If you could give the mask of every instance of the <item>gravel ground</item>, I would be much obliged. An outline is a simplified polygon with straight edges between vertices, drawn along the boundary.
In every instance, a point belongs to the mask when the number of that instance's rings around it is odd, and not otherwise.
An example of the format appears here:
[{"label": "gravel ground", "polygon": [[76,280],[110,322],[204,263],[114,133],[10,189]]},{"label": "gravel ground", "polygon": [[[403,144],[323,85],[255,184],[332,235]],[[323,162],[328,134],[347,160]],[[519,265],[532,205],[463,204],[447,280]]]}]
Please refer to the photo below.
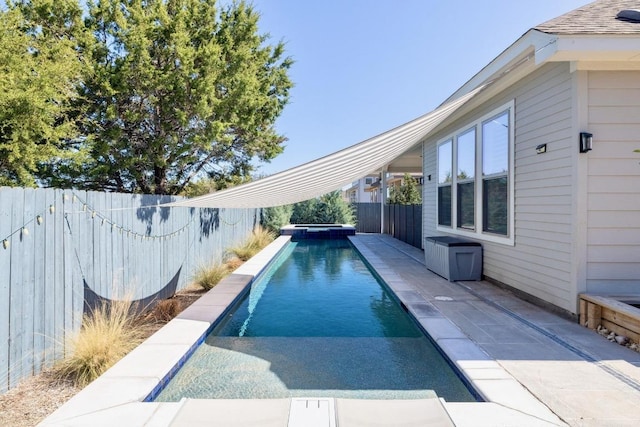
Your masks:
[{"label": "gravel ground", "polygon": [[[48,371],[22,381],[17,387],[0,396],[0,426],[15,427],[31,427],[36,425],[81,390],[70,382],[56,380]],[[205,292],[200,290],[185,290],[177,293],[174,297],[180,300],[180,304],[183,310]],[[145,323],[145,328],[150,335],[162,326],[167,321],[159,321],[149,314]]]}]

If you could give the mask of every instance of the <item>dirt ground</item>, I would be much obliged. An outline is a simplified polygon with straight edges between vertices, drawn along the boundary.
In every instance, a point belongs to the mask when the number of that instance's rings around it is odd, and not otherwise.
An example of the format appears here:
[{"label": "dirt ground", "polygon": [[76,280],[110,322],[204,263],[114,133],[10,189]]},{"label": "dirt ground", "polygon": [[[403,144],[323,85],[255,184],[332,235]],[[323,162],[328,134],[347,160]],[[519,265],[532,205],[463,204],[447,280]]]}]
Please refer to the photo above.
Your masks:
[{"label": "dirt ground", "polygon": [[[31,427],[36,425],[81,390],[70,382],[56,380],[48,371],[22,381],[17,387],[0,396],[0,426],[15,427]],[[177,293],[172,299],[178,299],[181,309],[186,308],[203,294],[203,290],[186,289]],[[164,325],[169,319],[159,319],[150,312],[144,319],[144,327],[149,336]]]}]

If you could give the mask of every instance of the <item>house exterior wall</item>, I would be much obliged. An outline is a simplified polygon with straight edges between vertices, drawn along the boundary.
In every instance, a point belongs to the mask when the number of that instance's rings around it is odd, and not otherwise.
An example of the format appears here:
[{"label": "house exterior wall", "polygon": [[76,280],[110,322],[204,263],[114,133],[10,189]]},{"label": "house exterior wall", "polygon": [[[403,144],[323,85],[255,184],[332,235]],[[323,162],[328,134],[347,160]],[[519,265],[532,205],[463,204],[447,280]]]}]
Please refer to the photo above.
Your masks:
[{"label": "house exterior wall", "polygon": [[634,149],[640,149],[640,71],[623,71],[617,72],[589,71],[588,76],[588,131],[593,133],[593,150],[588,153],[587,244],[586,291],[612,294],[619,293],[640,293],[640,153],[634,153]]},{"label": "house exterior wall", "polygon": [[[576,184],[574,164],[577,150],[572,94],[575,90],[576,80],[567,63],[554,63],[545,65],[484,105],[427,140],[424,145],[423,229],[426,236],[447,234],[445,229],[437,227],[437,146],[438,142],[502,105],[514,100],[514,208],[515,228],[513,245],[479,240],[483,245],[483,275],[574,313],[576,312],[576,268],[573,239],[576,232],[573,222],[575,207],[574,188]],[[536,146],[547,143],[547,153],[536,154]]]},{"label": "house exterior wall", "polygon": [[367,203],[376,201],[371,190],[371,185],[377,181],[377,176],[367,176],[353,182],[351,186],[343,192],[343,198],[349,203]]}]

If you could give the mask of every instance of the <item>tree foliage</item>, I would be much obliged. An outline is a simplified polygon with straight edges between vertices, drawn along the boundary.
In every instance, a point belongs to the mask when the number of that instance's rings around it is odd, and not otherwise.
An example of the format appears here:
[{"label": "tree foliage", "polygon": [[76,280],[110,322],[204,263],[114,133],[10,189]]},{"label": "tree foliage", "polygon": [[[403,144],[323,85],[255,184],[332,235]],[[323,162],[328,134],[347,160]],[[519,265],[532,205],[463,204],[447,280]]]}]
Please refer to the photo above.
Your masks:
[{"label": "tree foliage", "polygon": [[316,198],[294,204],[291,219],[291,224],[355,224],[355,215],[352,207],[348,203],[344,201],[339,191],[335,191]]},{"label": "tree foliage", "polygon": [[409,173],[405,173],[400,186],[391,188],[391,193],[389,199],[389,204],[399,204],[408,205],[421,203],[421,195],[414,178]]},{"label": "tree foliage", "polygon": [[267,161],[281,153],[285,139],[274,130],[274,122],[287,102],[292,84],[288,76],[291,59],[285,56],[283,43],[268,45],[268,36],[258,32],[259,14],[243,0],[218,8],[215,0],[98,0],[87,2],[84,22],[78,0],[25,0],[0,14],[0,64],[3,74],[0,108],[11,117],[0,116],[0,175],[16,183],[35,182],[34,173],[39,166],[37,178],[43,185],[162,194],[179,194],[192,182],[202,178],[231,183],[246,178],[252,170],[251,159]]},{"label": "tree foliage", "polygon": [[73,105],[78,97],[75,88],[80,81],[83,68],[82,54],[77,46],[83,33],[80,7],[77,2],[66,0],[33,0],[29,2],[8,3],[6,10],[0,12],[0,185],[35,186],[38,178],[38,166],[44,162],[78,159],[81,154],[79,150],[69,150],[70,142],[79,136]]},{"label": "tree foliage", "polygon": [[262,210],[262,225],[267,229],[275,233],[279,234],[281,228],[286,225],[291,223],[291,219],[293,211],[293,205],[283,205],[281,206],[269,207]]}]

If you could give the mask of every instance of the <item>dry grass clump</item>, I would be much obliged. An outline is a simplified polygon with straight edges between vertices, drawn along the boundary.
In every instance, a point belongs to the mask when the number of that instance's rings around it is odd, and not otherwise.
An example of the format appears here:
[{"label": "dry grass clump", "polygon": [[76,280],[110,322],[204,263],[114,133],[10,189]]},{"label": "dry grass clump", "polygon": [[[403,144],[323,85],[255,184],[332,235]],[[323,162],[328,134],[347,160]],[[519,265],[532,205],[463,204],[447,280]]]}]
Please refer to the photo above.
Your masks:
[{"label": "dry grass clump", "polygon": [[197,268],[193,278],[194,283],[206,290],[210,290],[216,285],[225,277],[230,273],[228,266],[225,264],[215,263],[211,265],[204,265]]},{"label": "dry grass clump", "polygon": [[272,242],[275,238],[275,234],[271,231],[258,226],[253,231],[250,237],[241,245],[230,248],[230,252],[234,253],[237,257],[243,261],[246,261]]},{"label": "dry grass clump", "polygon": [[230,272],[235,270],[243,264],[243,261],[239,258],[236,256],[234,256],[230,258],[225,262]]},{"label": "dry grass clump", "polygon": [[168,298],[170,299],[159,300],[154,306],[151,314],[156,321],[167,322],[177,316],[183,309],[182,305],[181,300],[174,298]]},{"label": "dry grass clump", "polygon": [[79,387],[83,387],[98,377],[140,343],[146,335],[144,329],[136,326],[135,322],[134,309],[131,297],[123,300],[116,300],[102,303],[90,313],[83,316],[83,323],[79,332],[68,339],[70,351],[68,356],[53,367],[53,375],[61,380],[70,380]]}]

